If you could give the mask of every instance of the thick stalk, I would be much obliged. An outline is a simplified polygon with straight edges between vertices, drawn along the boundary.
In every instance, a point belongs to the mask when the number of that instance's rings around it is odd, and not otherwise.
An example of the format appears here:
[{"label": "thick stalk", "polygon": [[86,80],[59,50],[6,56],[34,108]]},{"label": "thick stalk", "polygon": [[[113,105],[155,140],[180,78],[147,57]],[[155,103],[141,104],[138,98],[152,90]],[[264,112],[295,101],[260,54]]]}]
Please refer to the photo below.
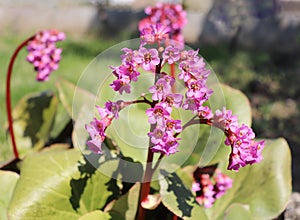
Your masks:
[{"label": "thick stalk", "polygon": [[[145,173],[142,184],[141,185],[140,195],[139,202],[138,216],[138,220],[144,220],[145,218],[145,214],[146,210],[141,206],[141,202],[145,201],[150,192],[151,179],[152,177],[153,172],[152,168],[153,154],[152,150],[149,147],[147,159],[147,161]],[[151,125],[151,129],[149,130],[153,131],[155,127],[156,126]],[[150,146],[153,144],[149,143],[149,146]]]},{"label": "thick stalk", "polygon": [[[144,220],[145,218],[146,210],[141,206],[141,202],[146,200],[150,192],[150,189],[151,181],[154,170],[155,169],[152,169],[153,156],[154,154],[151,149],[152,145],[152,144],[149,138],[149,145],[147,158],[147,162],[145,172],[141,186],[139,200],[138,216],[138,220]],[[156,67],[155,73],[155,77],[154,84],[157,82],[160,77],[161,67],[162,59],[159,64]],[[155,124],[152,124],[150,128],[150,133],[151,131],[152,133],[156,126]],[[153,106],[158,102],[154,101],[153,104]]]},{"label": "thick stalk", "polygon": [[10,90],[11,79],[13,68],[14,63],[17,56],[20,50],[27,45],[29,41],[30,41],[35,37],[33,36],[32,36],[19,45],[12,56],[8,67],[6,81],[6,102],[7,116],[10,135],[13,149],[13,152],[16,159],[19,159],[19,155],[15,139],[14,131],[13,126],[12,110],[11,103],[11,94]]}]

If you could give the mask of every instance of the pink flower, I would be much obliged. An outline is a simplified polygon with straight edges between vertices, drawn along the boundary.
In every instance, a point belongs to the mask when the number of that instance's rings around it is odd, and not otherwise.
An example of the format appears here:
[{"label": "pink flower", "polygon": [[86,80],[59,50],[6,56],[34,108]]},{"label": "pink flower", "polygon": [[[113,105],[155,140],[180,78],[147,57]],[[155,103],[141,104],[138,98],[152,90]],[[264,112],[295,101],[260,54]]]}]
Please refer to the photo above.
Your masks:
[{"label": "pink flower", "polygon": [[237,116],[233,115],[231,110],[226,110],[226,109],[224,106],[222,111],[218,110],[216,111],[213,119],[214,121],[214,126],[219,127],[217,128],[228,130],[228,129],[235,130],[238,126]]},{"label": "pink flower", "polygon": [[128,48],[124,48],[120,51],[122,51],[125,53],[121,55],[122,64],[123,63],[129,63],[133,62],[133,58],[137,52],[138,51],[133,51],[133,50]]},{"label": "pink flower", "polygon": [[194,113],[198,112],[199,108],[202,106],[202,102],[201,104],[200,100],[193,98],[186,98],[182,106],[183,109],[190,110]]},{"label": "pink flower", "polygon": [[199,183],[197,182],[193,182],[192,187],[192,191],[195,192],[200,191],[201,188]]},{"label": "pink flower", "polygon": [[179,65],[179,69],[181,70],[180,75],[179,73],[178,78],[184,80],[182,81],[186,82],[192,78],[191,74],[193,66],[194,63],[192,62],[185,61],[181,61]]},{"label": "pink flower", "polygon": [[162,127],[156,127],[153,132],[149,132],[148,135],[150,138],[152,143],[154,144],[158,144],[163,142],[163,138],[166,134],[165,129]]},{"label": "pink flower", "polygon": [[161,100],[165,98],[170,92],[171,90],[171,86],[169,82],[164,78],[160,78],[154,85],[149,88],[149,93],[150,91],[153,95],[152,94],[152,99],[158,101],[156,100]]},{"label": "pink flower", "polygon": [[141,64],[143,68],[143,69],[148,71],[150,70],[154,71],[155,70],[155,66],[159,64],[160,63],[160,59],[158,55],[158,51],[155,49],[154,48],[150,49],[149,50],[143,47],[141,47],[138,52],[138,54],[134,59],[134,60],[137,64]]},{"label": "pink flower", "polygon": [[170,30],[167,26],[163,26],[162,24],[158,23],[154,25],[150,24],[146,24],[145,26],[140,32],[141,45],[151,44],[156,43],[160,44],[164,41],[169,38],[169,34]]},{"label": "pink flower", "polygon": [[195,178],[196,182],[193,183],[193,185],[199,184],[199,187],[193,187],[194,192],[198,193],[197,194],[196,197],[196,201],[201,205],[202,205],[206,208],[210,208],[213,204],[215,201],[214,195],[215,195],[214,187],[209,175],[210,174],[202,174],[199,176]]},{"label": "pink flower", "polygon": [[158,104],[156,104],[154,108],[150,108],[146,110],[146,114],[149,118],[148,117],[148,121],[150,124],[154,124],[157,123],[159,125],[163,125],[165,118],[167,118],[171,115],[170,114],[159,102]]},{"label": "pink flower", "polygon": [[206,173],[203,168],[197,168],[193,175],[194,177],[194,181],[192,187],[192,192],[193,190],[196,194],[196,200],[199,204],[205,206],[203,207],[208,208],[212,207],[216,200],[225,194],[232,186],[232,179],[227,176],[219,171],[221,170],[216,169],[215,172],[214,179],[213,177],[214,182],[213,182],[211,177],[213,174]]},{"label": "pink flower", "polygon": [[182,104],[183,96],[180,94],[169,94],[165,96],[163,102],[166,106],[166,109],[170,112],[172,111],[172,107],[180,108]]},{"label": "pink flower", "polygon": [[125,78],[129,78],[130,81],[137,81],[140,74],[140,72],[138,72],[135,65],[129,62],[125,63],[123,63],[123,64],[117,67],[112,67],[113,69],[113,74],[120,79]]},{"label": "pink flower", "polygon": [[102,153],[102,149],[101,146],[106,136],[106,135],[105,131],[107,126],[110,124],[111,120],[109,120],[106,118],[99,120],[95,118],[94,119],[90,124],[85,126],[85,127],[89,134],[91,138],[91,140],[87,141],[87,145],[91,151],[97,154],[101,154]]},{"label": "pink flower", "polygon": [[119,112],[121,109],[124,102],[122,101],[120,101],[114,102],[109,101],[105,103],[105,108],[102,108],[98,106],[95,107],[98,109],[98,112],[102,119],[103,118],[113,118],[117,119],[119,116]]},{"label": "pink flower", "polygon": [[[184,50],[180,52],[180,60],[183,61],[188,61],[188,62],[192,61],[196,63],[197,62],[200,60],[199,55],[198,57],[199,50]],[[202,65],[198,66],[203,68],[205,65],[202,58],[202,61],[199,63]]]},{"label": "pink flower", "polygon": [[172,64],[180,60],[180,53],[179,49],[173,46],[167,46],[165,49],[165,50],[162,55],[163,59],[170,64]]},{"label": "pink flower", "polygon": [[209,120],[213,118],[213,114],[211,110],[208,106],[200,106],[198,109],[198,114],[199,118],[209,119],[207,120]]},{"label": "pink flower", "polygon": [[[166,4],[158,3],[156,6],[152,7],[148,7],[145,9],[145,13],[149,16],[140,21],[139,24],[139,31],[142,32],[143,30],[151,25],[154,25],[159,24],[168,29],[169,38],[173,40],[179,41],[183,47],[184,41],[182,34],[182,30],[187,21],[186,18],[186,12],[183,10],[181,5],[177,4]],[[142,33],[142,37],[146,34]]]},{"label": "pink flower", "polygon": [[215,174],[214,181],[215,179],[215,188],[214,186],[215,194],[215,198],[217,199],[224,195],[227,191],[228,189],[232,188],[232,186],[233,180],[229,177],[222,173],[220,170],[216,169]]},{"label": "pink flower", "polygon": [[130,81],[129,77],[123,77],[123,78],[115,80],[114,80],[112,84],[109,85],[116,91],[119,91],[120,95],[121,94],[125,91],[126,93],[130,93]]},{"label": "pink flower", "polygon": [[186,82],[188,89],[188,90],[186,94],[187,97],[194,97],[192,98],[200,99],[200,102],[203,103],[208,100],[209,96],[212,94],[212,90],[209,90],[204,83],[200,80],[197,80],[191,79]]},{"label": "pink flower", "polygon": [[224,108],[222,111],[217,110],[213,118],[213,124],[217,127],[224,130],[226,137],[225,144],[231,147],[231,153],[230,155],[228,169],[238,171],[242,167],[256,163],[260,162],[263,159],[261,154],[264,147],[264,141],[258,142],[254,142],[255,135],[251,128],[244,124],[243,123],[240,127],[237,121],[237,116],[233,115],[231,111]]},{"label": "pink flower", "polygon": [[39,81],[47,81],[51,72],[58,69],[58,63],[60,62],[62,50],[61,48],[56,48],[55,44],[57,41],[61,41],[65,39],[65,35],[63,32],[59,32],[55,30],[51,30],[49,31],[42,31],[36,34],[33,40],[30,41],[27,46],[28,54],[26,59],[34,65],[34,69],[38,72],[36,79]]},{"label": "pink flower", "polygon": [[167,131],[174,133],[172,132],[178,133],[182,131],[182,129],[181,120],[167,119],[165,122],[166,131],[169,132]]},{"label": "pink flower", "polygon": [[159,152],[164,154],[168,156],[177,152],[178,152],[177,148],[179,145],[178,140],[180,140],[180,138],[174,138],[173,136],[165,135],[161,142],[153,146],[151,149],[154,152]]}]

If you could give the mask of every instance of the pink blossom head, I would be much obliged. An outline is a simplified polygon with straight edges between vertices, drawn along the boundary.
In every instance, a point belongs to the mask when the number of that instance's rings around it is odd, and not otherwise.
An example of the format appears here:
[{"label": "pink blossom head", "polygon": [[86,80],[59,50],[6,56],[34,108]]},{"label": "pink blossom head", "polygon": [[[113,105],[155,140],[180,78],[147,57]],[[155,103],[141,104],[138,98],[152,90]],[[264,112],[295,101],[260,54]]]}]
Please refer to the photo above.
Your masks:
[{"label": "pink blossom head", "polygon": [[29,53],[27,56],[27,61],[33,64],[34,68],[37,72],[37,78],[36,76],[37,81],[46,81],[49,79],[49,75],[54,71],[58,69],[58,65],[61,58],[62,48],[56,48],[55,42],[61,41],[65,39],[65,34],[56,30],[44,30],[46,31],[41,31],[35,35],[33,39],[27,44],[27,49]]},{"label": "pink blossom head", "polygon": [[197,168],[193,174],[194,180],[192,187],[192,191],[196,193],[196,200],[199,204],[205,206],[203,207],[208,208],[212,207],[216,200],[220,198],[222,196],[232,187],[233,181],[233,180],[224,174],[218,169],[213,170],[212,171],[210,167],[206,167],[202,168]]},{"label": "pink blossom head", "polygon": [[[151,25],[154,25],[159,24],[163,27],[165,28],[162,29],[168,29],[168,39],[179,41],[183,46],[184,42],[182,34],[182,30],[184,26],[187,22],[186,16],[186,12],[185,12],[180,4],[167,4],[159,3],[155,5],[157,6],[151,7],[146,7],[145,12],[148,16],[140,21],[139,24],[139,32],[140,30],[142,36],[144,36],[143,30]],[[157,32],[161,33],[161,31]]]}]

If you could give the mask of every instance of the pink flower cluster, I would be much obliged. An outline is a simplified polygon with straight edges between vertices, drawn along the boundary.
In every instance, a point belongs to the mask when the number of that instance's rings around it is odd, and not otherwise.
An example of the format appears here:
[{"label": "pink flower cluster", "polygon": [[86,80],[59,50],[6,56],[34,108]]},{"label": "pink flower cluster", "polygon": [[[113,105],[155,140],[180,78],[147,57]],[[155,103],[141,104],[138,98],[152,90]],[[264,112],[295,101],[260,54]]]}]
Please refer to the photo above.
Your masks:
[{"label": "pink flower cluster", "polygon": [[142,46],[137,50],[133,50],[126,48],[122,50],[125,54],[121,55],[122,62],[121,66],[113,67],[113,73],[117,78],[110,86],[121,94],[124,92],[130,93],[130,83],[133,81],[137,81],[140,74],[137,70],[140,67],[147,71],[155,72],[156,66],[159,64],[164,65],[165,63],[172,64],[179,62],[180,73],[178,78],[184,80],[186,87],[187,85],[188,90],[186,94],[186,99],[183,108],[196,112],[202,110],[203,103],[208,100],[213,91],[207,88],[206,83],[208,77],[210,73],[210,71],[206,69],[206,65],[203,59],[198,56],[198,50],[181,50],[174,46],[167,46],[161,54],[161,58],[157,49],[153,48],[148,49]]},{"label": "pink flower cluster", "polygon": [[213,205],[215,201],[226,193],[228,189],[232,188],[232,179],[227,176],[217,169],[215,170],[215,174],[213,178],[213,180],[208,173],[202,173],[199,167],[194,173],[194,181],[192,187],[192,192],[193,190],[196,194],[196,200],[199,204],[204,206],[205,208],[209,208]]},{"label": "pink flower cluster", "polygon": [[207,79],[210,73],[210,72],[206,67],[204,60],[198,56],[198,50],[190,50],[181,52],[181,57],[179,65],[180,73],[178,76],[178,78],[184,81],[187,88],[186,98],[182,108],[193,111],[195,113],[203,110],[203,105],[209,98],[212,95],[213,91],[209,89],[206,85]]},{"label": "pink flower cluster", "polygon": [[36,79],[39,81],[44,81],[48,80],[51,72],[58,69],[58,64],[61,58],[62,48],[56,48],[55,42],[61,41],[65,39],[65,35],[63,32],[59,32],[55,30],[47,30],[37,33],[35,36],[28,44],[27,49],[29,51],[26,60],[33,64],[35,69],[38,73]]},{"label": "pink flower cluster", "polygon": [[251,128],[244,124],[240,126],[237,120],[237,116],[233,115],[232,114],[231,110],[226,110],[224,107],[222,111],[217,110],[213,118],[213,122],[214,126],[218,127],[224,130],[226,137],[225,144],[232,147],[229,162],[228,169],[238,171],[239,168],[247,165],[248,164],[252,164],[260,162],[263,159],[261,154],[264,147],[264,141],[257,142],[253,140],[255,138],[255,134]]},{"label": "pink flower cluster", "polygon": [[141,34],[141,38],[142,44],[151,44],[155,42],[159,42],[158,43],[164,39],[171,39],[181,43],[182,47],[184,43],[184,39],[182,34],[182,30],[185,24],[187,23],[186,14],[181,5],[177,4],[167,4],[159,3],[153,7],[146,7],[145,12],[148,16],[139,22],[139,30]]},{"label": "pink flower cluster", "polygon": [[130,84],[132,81],[136,82],[140,74],[137,70],[138,67],[142,67],[145,70],[154,72],[156,67],[160,62],[159,55],[157,50],[153,48],[149,50],[141,46],[139,50],[133,50],[126,48],[123,49],[124,54],[121,55],[122,63],[119,67],[113,67],[113,73],[117,78],[110,86],[116,91],[118,91],[121,95],[125,91],[126,93],[130,93]]},{"label": "pink flower cluster", "polygon": [[172,119],[171,115],[173,107],[179,108],[181,106],[183,97],[181,94],[175,94],[171,93],[171,89],[174,84],[175,80],[173,77],[169,76],[164,73],[161,73],[163,76],[157,80],[155,84],[148,89],[152,94],[152,100],[157,102],[153,108],[146,109],[146,114],[148,117],[148,123],[157,125],[153,132],[149,132],[148,134],[153,145],[150,149],[154,152],[159,152],[168,155],[176,153],[180,138],[176,138],[174,135],[182,131],[181,120],[176,120]]},{"label": "pink flower cluster", "polygon": [[[142,46],[137,50],[133,50],[126,48],[123,49],[124,54],[121,55],[122,65],[113,68],[113,73],[117,78],[110,86],[121,94],[124,92],[130,93],[130,82],[137,81],[140,74],[138,67],[156,74],[157,80],[154,85],[148,89],[152,94],[153,106],[146,111],[150,124],[156,124],[156,129],[148,134],[151,138],[153,145],[151,149],[156,152],[158,151],[167,155],[177,152],[178,140],[174,135],[181,132],[181,128],[180,121],[171,119],[172,108],[182,108],[193,111],[195,113],[201,111],[207,111],[207,107],[203,106],[204,102],[211,96],[212,90],[208,89],[206,83],[208,77],[210,73],[206,68],[204,60],[198,56],[198,50],[181,50],[174,46],[170,45],[160,52],[156,49],[152,48],[148,49]],[[155,73],[156,69],[159,65],[159,68],[166,64],[173,64],[179,62],[179,68],[180,72],[178,78],[183,80],[187,88],[184,101],[182,94],[173,94],[171,91],[176,79],[170,76],[165,72]]]},{"label": "pink flower cluster", "polygon": [[[116,78],[110,85],[113,90],[121,94],[131,92],[131,82],[137,82],[140,75],[139,68],[152,73],[154,76],[154,85],[149,88],[149,91],[152,95],[152,100],[148,100],[142,95],[143,100],[137,100],[125,103],[121,101],[114,103],[108,101],[104,109],[98,108],[101,120],[95,119],[86,127],[92,139],[87,143],[91,150],[97,153],[101,153],[101,144],[104,140],[106,136],[105,131],[114,118],[118,118],[118,114],[121,109],[130,104],[145,103],[151,106],[145,111],[152,129],[148,134],[151,142],[150,150],[166,155],[175,154],[178,150],[179,142],[180,138],[177,137],[187,125],[181,126],[181,120],[172,118],[172,112],[174,108],[181,108],[191,111],[199,117],[197,119],[193,118],[186,125],[200,123],[215,126],[223,130],[227,138],[225,144],[231,146],[231,151],[229,162],[228,169],[237,171],[241,167],[251,164],[260,162],[262,158],[261,154],[264,147],[264,141],[256,142],[254,140],[255,135],[251,128],[243,124],[240,126],[237,121],[237,117],[233,115],[231,111],[224,108],[222,111],[218,110],[213,114],[210,108],[204,105],[211,95],[213,91],[207,87],[207,82],[210,72],[207,68],[204,59],[198,56],[198,50],[184,50],[175,43],[170,41],[164,44],[160,44],[158,49],[149,47],[146,48],[143,42],[137,50],[126,48],[122,48],[121,65],[112,68],[112,73]],[[185,21],[185,14],[182,10],[181,6],[169,4],[158,4],[157,7],[146,8],[146,12],[149,16],[139,23],[143,34],[141,37],[147,43],[160,42],[167,37],[166,32],[175,30],[179,33]],[[182,80],[187,90],[184,95],[174,93],[175,83],[177,79]],[[172,65],[174,68],[177,62],[179,74],[172,70],[170,74],[163,72],[165,65]],[[209,194],[211,186],[208,184],[206,192]],[[215,187],[213,196],[217,198]],[[201,187],[206,189],[204,183]],[[217,192],[221,193],[220,188]]]},{"label": "pink flower cluster", "polygon": [[106,137],[106,135],[105,131],[115,117],[116,119],[120,116],[118,114],[120,110],[124,107],[124,101],[120,101],[114,102],[109,101],[105,103],[105,107],[103,108],[97,106],[98,112],[101,118],[100,120],[96,118],[95,118],[91,121],[89,125],[86,125],[86,129],[88,132],[91,138],[91,140],[87,141],[87,145],[91,151],[97,154],[101,154],[102,150],[101,146]]}]

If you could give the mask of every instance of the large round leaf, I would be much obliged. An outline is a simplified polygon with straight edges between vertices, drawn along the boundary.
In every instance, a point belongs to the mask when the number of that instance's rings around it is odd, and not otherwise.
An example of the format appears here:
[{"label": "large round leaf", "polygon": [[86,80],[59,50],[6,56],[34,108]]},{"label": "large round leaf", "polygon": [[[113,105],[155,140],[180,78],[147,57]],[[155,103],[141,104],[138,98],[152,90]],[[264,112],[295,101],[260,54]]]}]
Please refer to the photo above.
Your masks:
[{"label": "large round leaf", "polygon": [[[117,198],[120,194],[118,185],[116,180],[110,178],[97,171],[96,165],[100,166],[99,161],[99,155],[87,155],[84,158],[78,150],[62,150],[48,151],[41,153],[35,153],[25,158],[21,168],[21,176],[14,192],[12,200],[9,206],[9,217],[15,220],[20,219],[25,220],[37,219],[44,220],[76,219],[85,214],[98,209],[103,209],[106,204],[110,201]],[[111,170],[111,177],[118,169],[118,163],[110,163],[108,164],[104,162],[101,166],[106,166],[105,170]],[[94,161],[93,165],[89,161]]]},{"label": "large round leaf", "polygon": [[183,170],[179,170],[175,173],[168,173],[163,170],[161,172],[165,177],[160,180],[160,191],[164,205],[177,215],[181,216],[185,219],[199,219],[204,210],[208,219],[214,220],[229,219],[257,219],[261,220],[268,219],[275,219],[285,208],[291,194],[291,155],[288,145],[284,139],[278,139],[274,140],[267,140],[265,148],[263,152],[264,159],[258,164],[241,168],[238,172],[225,170],[228,164],[226,160],[220,161],[218,168],[224,173],[233,179],[233,187],[227,191],[227,193],[220,198],[216,200],[216,202],[211,208],[205,209],[197,204],[194,196],[190,190],[192,185],[186,180],[191,178],[190,171],[186,171],[187,175],[183,175]]},{"label": "large round leaf", "polygon": [[177,172],[169,173],[165,170],[161,170],[161,176],[159,181],[160,187],[160,193],[162,197],[162,201],[165,206],[171,211],[178,216],[184,219],[197,220],[197,219],[206,220],[208,219],[206,215],[203,207],[200,207],[191,191],[191,181],[186,181],[192,177],[189,176],[182,171],[177,169]]},{"label": "large round leaf", "polygon": [[[238,172],[230,171],[226,171],[227,163],[225,160],[220,163],[219,168],[233,179],[233,186],[224,196],[217,200],[213,207],[207,210],[207,212],[211,219],[223,219],[225,214],[235,212],[231,205],[236,204],[241,205],[249,211],[253,219],[271,219],[277,217],[285,208],[291,194],[291,156],[289,147],[287,143],[284,139],[277,139],[275,140],[267,140],[263,152],[264,159],[259,163],[254,165],[241,168]],[[233,216],[237,214],[229,214]]]},{"label": "large round leaf", "polygon": [[14,189],[19,177],[20,176],[16,173],[8,171],[4,171],[0,170],[0,180],[1,184],[0,191],[0,219],[2,220],[6,220],[7,218],[7,210],[9,202],[13,193]]},{"label": "large round leaf", "polygon": [[11,145],[7,142],[9,141],[4,141],[6,142],[0,142],[0,169],[3,165],[4,166],[10,161],[14,159],[14,156],[13,151]]},{"label": "large round leaf", "polygon": [[109,212],[110,213],[115,215],[119,217],[115,218],[112,219],[116,220],[122,220],[120,219],[129,220],[134,220],[136,215],[137,210],[139,203],[138,199],[139,201],[140,184],[137,183],[124,195],[117,200],[113,205],[113,206]]},{"label": "large round leaf", "polygon": [[13,112],[14,128],[16,141],[20,155],[23,156],[34,149],[38,149],[42,148],[49,139],[51,131],[55,117],[56,112],[58,103],[57,97],[51,92],[45,92],[39,93],[30,94],[22,98],[14,109]]},{"label": "large round leaf", "polygon": [[[58,105],[58,106],[54,121],[53,127],[50,134],[51,139],[55,140],[58,138],[67,138],[64,136],[60,136],[64,130],[65,129],[66,129],[68,125],[71,121],[71,118],[68,113],[64,107],[60,102]],[[60,141],[59,139],[58,141]]]},{"label": "large round leaf", "polygon": [[226,214],[225,212],[225,217],[221,219],[232,220],[242,220],[240,219],[247,220],[253,220],[253,218],[249,210],[249,207],[247,205],[237,204],[233,204],[228,208]]},{"label": "large round leaf", "polygon": [[110,220],[111,218],[111,216],[109,214],[99,210],[97,210],[86,214],[78,219],[79,220]]},{"label": "large round leaf", "polygon": [[78,119],[78,115],[81,110],[82,106],[83,106],[87,104],[92,107],[94,103],[95,104],[96,100],[96,96],[86,90],[83,89],[78,87],[74,84],[64,79],[61,79],[55,83],[59,93],[59,97],[62,103],[69,115],[74,120]]}]

